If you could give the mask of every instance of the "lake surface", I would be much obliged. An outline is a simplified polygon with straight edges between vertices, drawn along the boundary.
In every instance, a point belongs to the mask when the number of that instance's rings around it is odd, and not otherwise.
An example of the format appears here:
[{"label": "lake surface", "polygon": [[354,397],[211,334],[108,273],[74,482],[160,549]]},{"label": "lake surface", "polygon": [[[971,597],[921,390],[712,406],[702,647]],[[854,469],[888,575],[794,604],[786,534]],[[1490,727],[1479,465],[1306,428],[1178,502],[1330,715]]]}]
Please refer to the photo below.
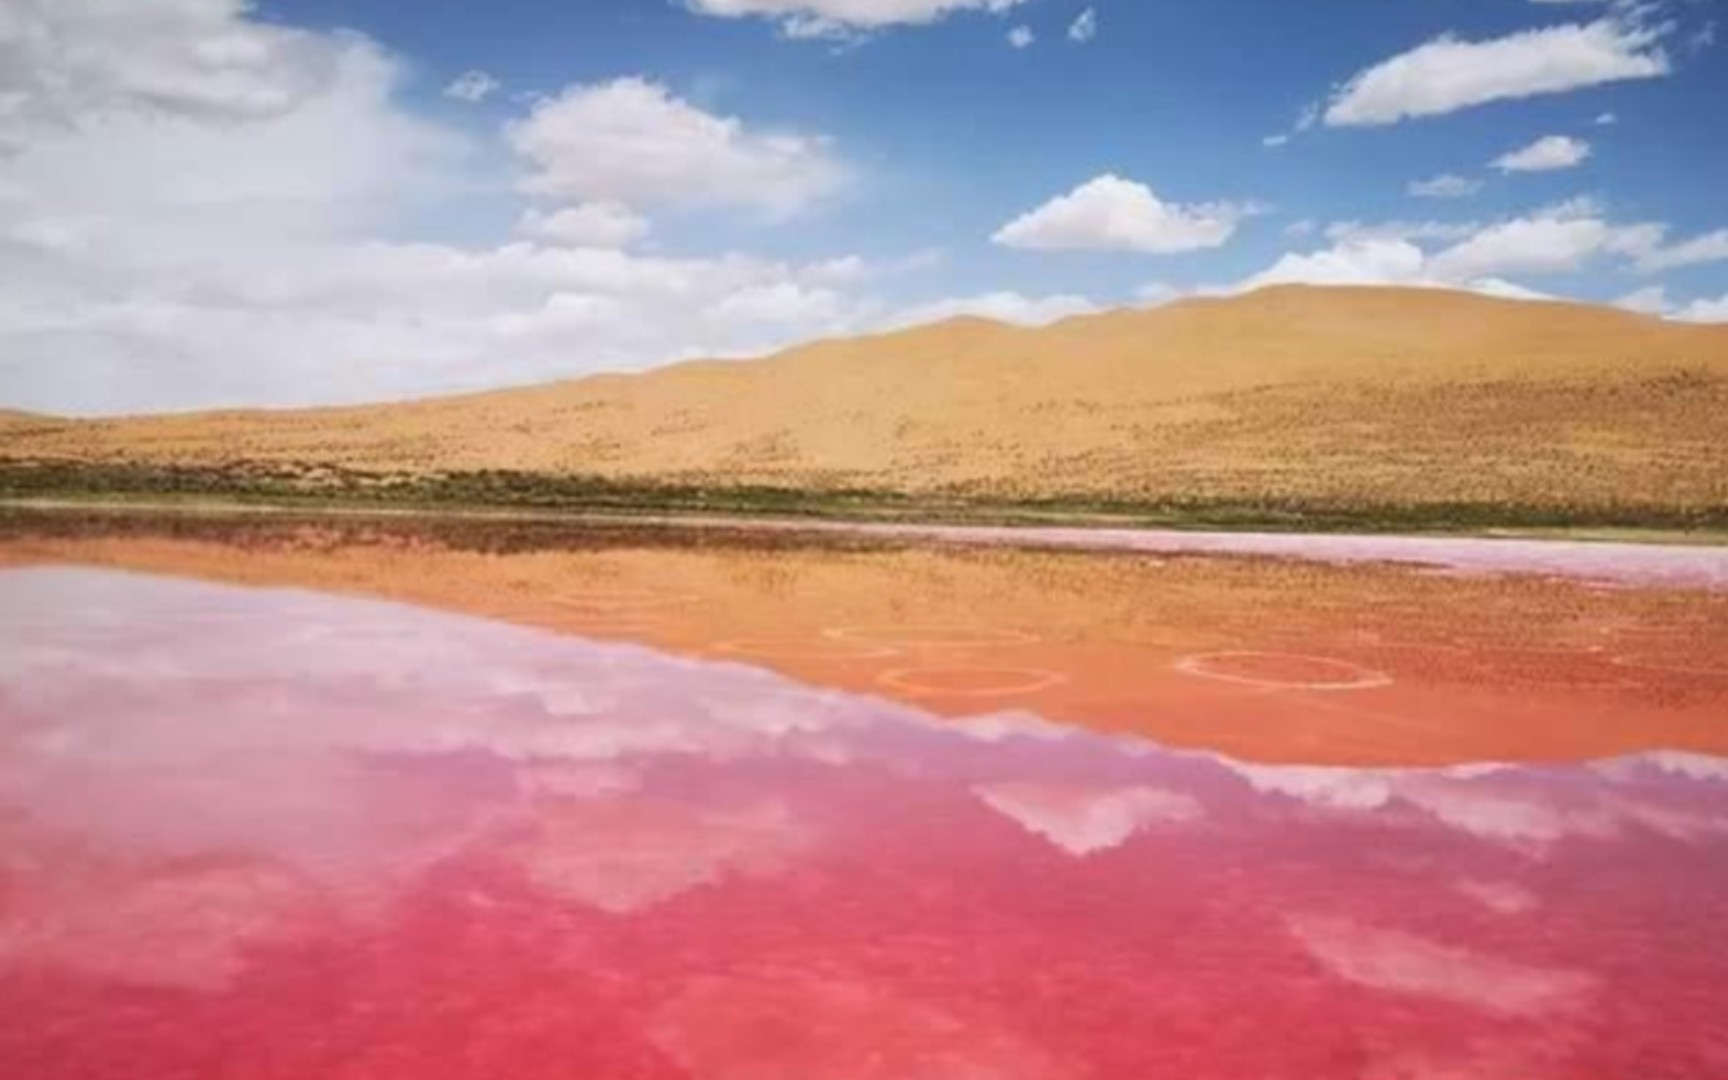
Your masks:
[{"label": "lake surface", "polygon": [[136,1077],[829,1080],[1717,1080],[1728,1075],[1728,589],[1723,552],[1281,541],[1234,555],[1190,539],[1111,550],[915,536],[405,522],[232,521],[43,515],[0,524],[0,1076],[45,1080]]}]

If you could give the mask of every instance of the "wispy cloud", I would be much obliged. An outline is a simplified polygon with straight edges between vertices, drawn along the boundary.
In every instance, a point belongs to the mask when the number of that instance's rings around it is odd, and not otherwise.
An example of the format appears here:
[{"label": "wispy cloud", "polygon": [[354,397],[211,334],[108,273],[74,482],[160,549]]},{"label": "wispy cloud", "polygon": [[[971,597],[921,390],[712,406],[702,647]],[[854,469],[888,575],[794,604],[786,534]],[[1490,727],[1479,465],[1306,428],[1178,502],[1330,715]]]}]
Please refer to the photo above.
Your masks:
[{"label": "wispy cloud", "polygon": [[1407,187],[1407,194],[1415,197],[1451,199],[1468,197],[1479,192],[1483,186],[1481,181],[1450,174],[1442,174],[1426,180],[1412,181]]},{"label": "wispy cloud", "polygon": [[1563,135],[1548,135],[1500,156],[1491,163],[1492,167],[1505,173],[1554,171],[1576,167],[1584,162],[1592,152],[1591,144],[1586,141]]},{"label": "wispy cloud", "polygon": [[1606,18],[1587,24],[1554,26],[1481,41],[1465,41],[1448,33],[1377,64],[1350,78],[1324,106],[1323,121],[1333,127],[1386,125],[1409,119],[1440,115],[1496,101],[1567,92],[1604,83],[1668,75],[1672,64],[1659,45],[1664,32],[1615,18]]}]

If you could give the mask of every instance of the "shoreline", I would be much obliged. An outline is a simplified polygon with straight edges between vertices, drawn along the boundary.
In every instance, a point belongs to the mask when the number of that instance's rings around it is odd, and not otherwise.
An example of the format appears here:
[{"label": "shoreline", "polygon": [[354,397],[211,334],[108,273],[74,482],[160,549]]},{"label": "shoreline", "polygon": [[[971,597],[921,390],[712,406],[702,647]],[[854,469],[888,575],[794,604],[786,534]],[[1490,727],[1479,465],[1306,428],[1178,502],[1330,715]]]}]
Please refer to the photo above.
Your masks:
[{"label": "shoreline", "polygon": [[511,519],[741,520],[959,526],[1492,537],[1728,545],[1728,502],[1685,503],[1607,500],[1577,504],[1551,497],[1532,503],[1359,496],[1324,498],[1265,493],[1040,493],[956,490],[908,491],[862,487],[796,486],[635,479],[491,470],[415,473],[383,473],[322,464],[239,461],[210,465],[0,458],[0,501],[59,507],[145,507],[167,512],[185,508],[430,515],[448,518],[509,515]]},{"label": "shoreline", "polygon": [[116,515],[461,521],[602,527],[637,526],[675,530],[798,535],[995,548],[1035,548],[1111,554],[1174,555],[1201,554],[1260,556],[1335,563],[1389,562],[1432,567],[1441,572],[1542,574],[1600,582],[1609,586],[1686,587],[1728,591],[1728,536],[1647,530],[1538,527],[1420,533],[1276,530],[1195,525],[1189,528],[1093,523],[999,523],[856,519],[714,513],[677,513],[584,509],[563,511],[509,508],[378,506],[205,499],[15,498],[0,498],[0,511],[49,514],[88,513]]}]

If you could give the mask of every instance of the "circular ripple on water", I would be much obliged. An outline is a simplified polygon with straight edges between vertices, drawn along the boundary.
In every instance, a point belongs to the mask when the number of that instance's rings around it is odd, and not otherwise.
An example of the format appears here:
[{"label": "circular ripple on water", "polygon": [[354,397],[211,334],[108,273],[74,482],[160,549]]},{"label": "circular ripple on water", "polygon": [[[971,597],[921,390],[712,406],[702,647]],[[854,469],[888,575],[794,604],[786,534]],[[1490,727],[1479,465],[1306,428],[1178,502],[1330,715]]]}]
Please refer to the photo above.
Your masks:
[{"label": "circular ripple on water", "polygon": [[1394,681],[1388,674],[1347,661],[1333,658],[1289,653],[1246,651],[1224,651],[1180,657],[1174,664],[1176,670],[1189,675],[1262,688],[1339,691],[1367,689],[1389,685]]},{"label": "circular ripple on water", "polygon": [[953,666],[898,669],[884,673],[877,679],[881,685],[904,692],[925,696],[988,697],[1031,694],[1060,684],[1068,680],[1065,674],[1047,669],[1027,668]]}]

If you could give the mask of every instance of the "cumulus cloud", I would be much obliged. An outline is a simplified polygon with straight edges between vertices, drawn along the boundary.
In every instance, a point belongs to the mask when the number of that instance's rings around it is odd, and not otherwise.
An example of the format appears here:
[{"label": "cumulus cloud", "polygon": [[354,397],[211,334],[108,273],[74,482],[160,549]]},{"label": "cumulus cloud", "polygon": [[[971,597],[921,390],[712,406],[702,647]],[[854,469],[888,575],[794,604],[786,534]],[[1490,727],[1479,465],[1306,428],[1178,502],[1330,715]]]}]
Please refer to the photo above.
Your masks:
[{"label": "cumulus cloud", "polygon": [[1219,247],[1231,238],[1240,222],[1255,211],[1250,205],[1226,202],[1185,205],[1164,202],[1146,185],[1106,173],[1009,222],[992,237],[995,243],[1007,247],[1036,250],[1109,250],[1164,254]]},{"label": "cumulus cloud", "polygon": [[[468,138],[415,113],[400,100],[401,64],[374,43],[354,33],[313,34],[256,23],[238,3],[179,0],[150,5],[49,3],[10,7],[0,74],[12,105],[3,128],[18,140],[0,155],[0,380],[8,406],[85,413],[253,404],[291,405],[399,398],[648,365],[682,357],[754,355],[806,339],[890,325],[916,305],[879,299],[871,282],[927,265],[928,256],[866,260],[844,252],[803,263],[734,253],[686,255],[626,251],[649,231],[643,208],[716,200],[752,212],[787,213],[830,188],[837,170],[821,139],[767,135],[697,109],[640,80],[574,89],[528,114],[510,134],[522,140],[531,179],[546,200],[519,216],[516,239],[466,243],[399,240],[468,192],[508,186],[507,159],[479,154]],[[613,130],[583,113],[597,92],[622,105]],[[569,156],[587,148],[603,159],[591,170]]]},{"label": "cumulus cloud", "polygon": [[535,195],[582,201],[614,201],[633,205],[720,205],[753,208],[779,217],[796,213],[838,188],[844,174],[826,137],[752,131],[738,118],[713,115],[672,94],[665,86],[639,78],[625,78],[602,84],[572,86],[556,96],[538,102],[526,118],[509,126],[507,137],[512,148],[533,166],[523,188]]},{"label": "cumulus cloud", "polygon": [[1543,276],[1575,272],[1601,260],[1635,260],[1658,246],[1664,229],[1655,223],[1618,224],[1608,220],[1602,208],[1589,200],[1575,200],[1487,224],[1434,222],[1335,223],[1325,230],[1332,246],[1315,251],[1285,253],[1273,265],[1221,291],[1234,291],[1274,284],[1395,285],[1462,288],[1510,298],[1543,298],[1547,295],[1507,279],[1523,276]]},{"label": "cumulus cloud", "polygon": [[1331,97],[1322,114],[1327,126],[1371,126],[1448,113],[1496,101],[1557,93],[1618,81],[1667,76],[1672,67],[1659,43],[1663,32],[1612,17],[1590,23],[1554,26],[1483,41],[1466,41],[1447,34],[1376,64],[1352,77]]},{"label": "cumulus cloud", "polygon": [[[522,243],[470,250],[447,245],[366,243],[280,251],[267,268],[253,268],[241,257],[184,260],[173,286],[152,289],[146,275],[110,298],[84,290],[10,298],[0,320],[1,367],[10,400],[23,407],[101,412],[266,402],[294,404],[388,399],[640,367],[684,357],[757,355],[805,339],[867,330],[889,314],[879,299],[840,293],[828,284],[828,263],[796,264],[745,256],[679,257]],[[98,261],[89,271],[119,270]],[[31,362],[52,355],[53,365]]]},{"label": "cumulus cloud", "polygon": [[446,86],[443,92],[446,97],[470,103],[479,103],[501,88],[500,80],[481,70],[470,70],[465,72]]},{"label": "cumulus cloud", "polygon": [[1728,323],[1728,293],[1716,298],[1700,298],[1682,306],[1671,313],[1671,317],[1679,321],[1703,323]]},{"label": "cumulus cloud", "polygon": [[1702,297],[1684,303],[1674,300],[1663,286],[1655,285],[1640,288],[1615,300],[1614,305],[1630,311],[1672,319],[1676,321],[1700,323],[1728,323],[1728,293],[1718,298]]},{"label": "cumulus cloud", "polygon": [[524,212],[517,225],[518,234],[530,239],[556,244],[578,247],[623,248],[639,240],[650,231],[650,222],[622,204],[614,202],[595,202],[566,207],[549,213],[532,207]]},{"label": "cumulus cloud", "polygon": [[1435,198],[1464,198],[1478,193],[1482,187],[1482,181],[1465,178],[1451,174],[1442,174],[1426,180],[1412,181],[1407,187],[1407,194],[1414,197]]},{"label": "cumulus cloud", "polygon": [[1489,274],[1520,273],[1562,273],[1578,269],[1590,258],[1608,249],[1614,228],[1599,218],[1538,216],[1499,222],[1436,254],[1428,268],[1440,280],[1459,281]]},{"label": "cumulus cloud", "polygon": [[1095,313],[1100,309],[1094,302],[1082,296],[1067,294],[1032,296],[1010,291],[1001,291],[971,296],[950,298],[914,305],[891,313],[882,322],[888,328],[899,328],[963,317],[976,317],[1025,326],[1045,325],[1071,316]]},{"label": "cumulus cloud", "polygon": [[165,0],[149,4],[97,3],[86,0],[9,0],[0,28],[0,151],[47,129],[68,129],[91,119],[120,114],[147,113],[163,119],[190,118],[239,122],[281,117],[332,86],[346,45],[337,39],[245,19],[245,0]]},{"label": "cumulus cloud", "polygon": [[1032,45],[1036,39],[1036,35],[1029,26],[1019,25],[1010,29],[1007,35],[1008,42],[1014,49],[1024,49]]},{"label": "cumulus cloud", "polygon": [[1537,139],[1522,147],[1502,155],[1490,164],[1504,173],[1553,171],[1576,167],[1591,155],[1591,146],[1587,141],[1563,135],[1548,135]]},{"label": "cumulus cloud", "polygon": [[1239,287],[1249,289],[1278,284],[1355,285],[1394,284],[1414,284],[1422,279],[1425,256],[1421,248],[1403,239],[1358,238],[1342,241],[1329,248],[1307,253],[1285,253],[1270,267],[1244,280]]},{"label": "cumulus cloud", "polygon": [[1654,248],[1642,254],[1636,267],[1642,272],[1651,273],[1677,268],[1714,262],[1728,260],[1728,229],[1719,229],[1676,244]]},{"label": "cumulus cloud", "polygon": [[971,11],[1003,14],[1025,0],[684,0],[688,9],[703,15],[728,18],[756,17],[774,21],[789,38],[844,38],[897,26],[932,24],[956,13]]},{"label": "cumulus cloud", "polygon": [[1669,313],[1671,304],[1664,287],[1658,285],[1644,287],[1622,296],[1613,301],[1614,306],[1637,313],[1660,316]]}]

